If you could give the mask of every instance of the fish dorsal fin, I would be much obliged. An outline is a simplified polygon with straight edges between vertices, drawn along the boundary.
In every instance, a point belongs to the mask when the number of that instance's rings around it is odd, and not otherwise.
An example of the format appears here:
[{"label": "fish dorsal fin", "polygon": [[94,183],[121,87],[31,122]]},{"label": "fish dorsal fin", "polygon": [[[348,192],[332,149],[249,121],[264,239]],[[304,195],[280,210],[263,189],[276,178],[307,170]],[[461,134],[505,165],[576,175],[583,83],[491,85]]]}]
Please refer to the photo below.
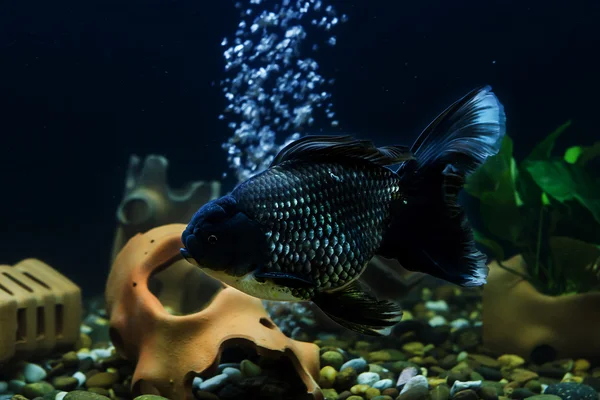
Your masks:
[{"label": "fish dorsal fin", "polygon": [[357,140],[350,136],[306,136],[287,145],[280,151],[271,164],[271,167],[291,160],[300,160],[330,158],[360,159],[369,161],[378,165],[385,166],[398,164],[414,158],[412,154],[407,146],[388,146],[377,148],[371,141],[365,140]]}]

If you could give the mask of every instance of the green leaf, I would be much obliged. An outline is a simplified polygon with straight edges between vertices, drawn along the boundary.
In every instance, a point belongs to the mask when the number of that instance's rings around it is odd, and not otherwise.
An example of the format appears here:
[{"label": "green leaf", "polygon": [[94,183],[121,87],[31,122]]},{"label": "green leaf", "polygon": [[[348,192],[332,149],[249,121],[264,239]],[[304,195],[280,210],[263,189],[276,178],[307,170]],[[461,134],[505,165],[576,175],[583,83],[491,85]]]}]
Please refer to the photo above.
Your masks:
[{"label": "green leaf", "polygon": [[497,242],[489,238],[484,237],[480,232],[473,230],[474,236],[475,241],[480,244],[484,246],[490,250],[494,258],[499,261],[503,261],[505,256],[504,255],[504,251],[501,245]]},{"label": "green leaf", "polygon": [[580,293],[600,289],[600,275],[598,269],[598,265],[600,261],[600,251],[595,245],[571,238],[567,237],[552,237],[550,240],[550,245],[553,261],[553,268],[555,268],[555,278],[563,281],[564,291],[574,291]]},{"label": "green leaf", "polygon": [[518,236],[520,217],[517,203],[519,199],[515,189],[514,177],[517,173],[516,164],[512,156],[513,143],[509,137],[505,136],[498,154],[490,158],[472,174],[468,178],[465,188],[468,193],[480,200],[480,211],[482,220],[488,231],[498,238],[514,242]]},{"label": "green leaf", "polygon": [[597,222],[600,223],[600,182],[595,181],[591,176],[586,173],[582,166],[575,164],[569,164],[563,160],[553,160],[549,161],[531,161],[527,163],[526,168],[537,185],[549,196],[562,203],[572,200],[577,200],[591,212]]},{"label": "green leaf", "polygon": [[468,176],[464,189],[471,195],[480,199],[485,193],[494,192],[497,188],[498,182],[505,173],[510,167],[512,158],[513,144],[511,138],[505,135],[499,152],[493,156],[488,158],[485,163]]},{"label": "green leaf", "polygon": [[567,149],[564,156],[565,161],[571,164],[575,164],[580,156],[583,152],[583,147],[581,146],[574,146]]},{"label": "green leaf", "polygon": [[600,157],[600,140],[591,146],[585,147],[582,148],[582,152],[577,161],[577,165],[585,166],[588,162],[597,157]]},{"label": "green leaf", "polygon": [[547,160],[550,156],[553,149],[556,141],[559,136],[571,125],[571,119],[558,128],[539,143],[535,147],[530,154],[523,162],[542,160]]}]

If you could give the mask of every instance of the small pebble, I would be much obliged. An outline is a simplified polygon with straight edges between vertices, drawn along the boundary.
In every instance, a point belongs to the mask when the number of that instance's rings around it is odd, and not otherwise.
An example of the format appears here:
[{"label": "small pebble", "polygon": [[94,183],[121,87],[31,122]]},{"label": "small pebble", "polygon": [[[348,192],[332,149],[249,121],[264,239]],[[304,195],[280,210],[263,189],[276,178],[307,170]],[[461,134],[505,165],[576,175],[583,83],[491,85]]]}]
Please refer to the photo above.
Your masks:
[{"label": "small pebble", "polygon": [[471,389],[466,389],[455,393],[455,395],[451,397],[456,400],[477,400],[480,398],[479,397],[475,391]]},{"label": "small pebble", "polygon": [[87,379],[86,375],[80,371],[78,371],[73,374],[73,378],[77,379],[78,383],[79,383],[78,385],[79,387],[84,385]]},{"label": "small pebble", "polygon": [[524,399],[529,398],[536,395],[536,394],[527,389],[523,388],[516,388],[508,396],[512,399]]},{"label": "small pebble", "polygon": [[420,386],[415,386],[401,394],[395,400],[425,400],[429,399],[429,392],[427,388]]},{"label": "small pebble", "polygon": [[16,393],[20,393],[26,384],[24,381],[23,381],[15,379],[8,381],[8,391],[11,392]]},{"label": "small pebble", "polygon": [[320,385],[324,388],[331,388],[333,387],[336,380],[337,374],[337,373],[336,369],[331,366],[326,366],[321,369],[320,374]]},{"label": "small pebble", "polygon": [[463,382],[456,380],[453,384],[450,391],[450,395],[454,398],[455,394],[461,391],[471,389],[477,389],[481,388],[482,385],[482,381],[469,381]]},{"label": "small pebble", "polygon": [[468,353],[465,351],[461,351],[457,356],[457,361],[460,362],[466,361],[468,357]]},{"label": "small pebble", "polygon": [[397,381],[396,386],[398,389],[402,389],[406,384],[409,380],[416,376],[418,373],[417,369],[413,367],[409,367],[407,368],[406,368],[401,372]]},{"label": "small pebble", "polygon": [[245,359],[240,364],[240,368],[241,372],[244,377],[254,377],[258,376],[262,374],[262,368],[256,364],[249,360]]},{"label": "small pebble", "polygon": [[479,397],[483,400],[498,400],[498,395],[497,391],[494,387],[488,386],[484,386],[479,389],[478,394],[479,392]]},{"label": "small pebble", "polygon": [[380,390],[381,391],[383,391],[389,388],[392,388],[393,386],[393,380],[391,379],[383,379],[376,382],[372,385],[372,387]]},{"label": "small pebble", "polygon": [[55,390],[53,386],[49,383],[41,381],[42,382],[31,383],[24,386],[22,390],[22,394],[26,397],[32,399],[38,397],[43,397],[43,396],[53,392]]},{"label": "small pebble", "polygon": [[590,362],[588,360],[584,359],[579,359],[574,362],[574,366],[573,368],[574,372],[585,372],[589,370],[591,366]]},{"label": "small pebble", "polygon": [[468,320],[464,318],[459,318],[450,322],[450,326],[454,329],[456,329],[456,330],[469,327],[470,324]]},{"label": "small pebble", "polygon": [[436,386],[431,392],[431,400],[448,400],[450,397],[450,391],[447,385],[443,384]]},{"label": "small pebble", "polygon": [[380,395],[382,393],[378,389],[370,387],[365,391],[364,396],[365,396],[367,400],[370,400]]},{"label": "small pebble", "polygon": [[199,388],[200,384],[204,381],[203,380],[201,377],[197,376],[193,378],[192,387],[195,389]]},{"label": "small pebble", "polygon": [[68,392],[73,390],[79,386],[79,382],[76,378],[72,377],[61,376],[54,378],[52,381],[53,386],[58,390],[64,391]]},{"label": "small pebble", "polygon": [[399,394],[399,391],[395,388],[389,388],[382,391],[382,395],[386,395],[391,397],[395,399]]},{"label": "small pebble", "polygon": [[114,384],[118,382],[118,375],[113,373],[107,372],[99,372],[88,378],[86,382],[87,387],[94,387],[109,388]]},{"label": "small pebble", "polygon": [[507,354],[509,355],[503,355],[499,357],[498,356],[498,361],[500,364],[502,366],[510,368],[516,368],[521,366],[524,365],[525,361],[523,358],[517,355],[513,355]]},{"label": "small pebble", "polygon": [[340,372],[343,371],[348,368],[351,368],[358,373],[366,372],[368,369],[368,365],[367,361],[363,358],[357,358],[348,361],[343,364],[340,368]]},{"label": "small pebble", "polygon": [[109,397],[90,391],[73,391],[71,392],[70,392],[65,396],[63,400],[109,400]]},{"label": "small pebble", "polygon": [[229,380],[233,382],[238,381],[242,378],[242,374],[240,370],[236,368],[228,367],[227,367],[223,369],[222,373],[223,373],[229,376]]},{"label": "small pebble", "polygon": [[376,382],[380,380],[380,376],[376,373],[372,372],[364,372],[360,374],[359,374],[357,378],[357,383],[360,385],[364,385],[373,386]]},{"label": "small pebble", "polygon": [[337,370],[339,370],[344,363],[344,359],[343,355],[336,351],[327,351],[321,355],[321,365],[326,366],[331,366]]},{"label": "small pebble", "polygon": [[104,359],[109,358],[112,354],[111,350],[107,349],[92,349],[90,353],[91,355],[96,357],[96,359]]},{"label": "small pebble", "polygon": [[409,379],[404,386],[401,391],[400,394],[402,394],[416,387],[419,387],[424,388],[428,390],[428,383],[426,377],[425,377],[421,375],[417,375]]},{"label": "small pebble", "polygon": [[428,322],[431,327],[437,327],[447,325],[447,321],[444,317],[440,315],[437,315],[433,317]]},{"label": "small pebble", "polygon": [[404,352],[417,356],[423,356],[424,354],[424,346],[422,343],[418,342],[410,342],[403,345],[402,348]]},{"label": "small pebble", "polygon": [[25,379],[26,383],[33,383],[41,381],[46,378],[47,374],[45,370],[40,366],[36,364],[30,363],[26,363],[23,372]]},{"label": "small pebble", "polygon": [[59,392],[58,392],[55,397],[54,400],[63,400],[68,393],[69,392],[63,391]]},{"label": "small pebble", "polygon": [[428,310],[438,312],[446,312],[450,309],[446,301],[442,300],[437,300],[439,301],[427,301],[425,304],[425,308]]},{"label": "small pebble", "polygon": [[[217,375],[213,377],[202,382],[199,386],[199,390],[211,392],[215,391],[227,382],[228,378],[229,378],[227,374],[223,373],[224,374]],[[248,361],[247,359],[243,361]]]},{"label": "small pebble", "polygon": [[361,395],[365,393],[370,387],[368,385],[364,385],[359,384],[352,386],[352,388],[350,390],[351,393],[357,395]]},{"label": "small pebble", "polygon": [[322,392],[323,394],[324,400],[338,400],[339,398],[339,396],[335,389],[327,388],[322,388]]}]

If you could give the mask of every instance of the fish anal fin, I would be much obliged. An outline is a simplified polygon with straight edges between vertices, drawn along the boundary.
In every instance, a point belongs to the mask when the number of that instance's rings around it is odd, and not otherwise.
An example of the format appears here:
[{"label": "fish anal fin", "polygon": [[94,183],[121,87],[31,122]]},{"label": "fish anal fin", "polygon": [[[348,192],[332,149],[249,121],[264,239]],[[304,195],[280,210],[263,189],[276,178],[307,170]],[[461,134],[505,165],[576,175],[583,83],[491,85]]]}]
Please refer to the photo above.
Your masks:
[{"label": "fish anal fin", "polygon": [[378,300],[367,293],[360,287],[359,283],[355,281],[346,287],[342,289],[331,292],[320,292],[312,299],[315,304],[333,320],[342,326],[348,329],[362,334],[374,336],[385,336],[390,334],[392,329],[402,318],[402,312],[399,306],[391,301],[383,300]]}]

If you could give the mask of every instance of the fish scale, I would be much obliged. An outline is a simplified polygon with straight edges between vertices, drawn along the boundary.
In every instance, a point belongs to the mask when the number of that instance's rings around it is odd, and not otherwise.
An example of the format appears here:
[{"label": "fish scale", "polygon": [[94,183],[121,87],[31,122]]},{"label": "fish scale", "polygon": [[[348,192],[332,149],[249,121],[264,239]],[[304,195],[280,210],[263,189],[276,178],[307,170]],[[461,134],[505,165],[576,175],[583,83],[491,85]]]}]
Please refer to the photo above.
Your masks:
[{"label": "fish scale", "polygon": [[[358,277],[380,244],[389,213],[389,205],[399,191],[398,178],[391,170],[369,163],[360,163],[349,165],[330,163],[309,163],[295,162],[281,164],[251,178],[247,183],[236,188],[233,194],[237,199],[240,209],[263,226],[267,232],[268,247],[271,251],[269,260],[262,268],[265,272],[302,273],[313,282],[318,290],[340,288]],[[295,296],[308,299],[313,293],[313,289],[292,289]]]}]

